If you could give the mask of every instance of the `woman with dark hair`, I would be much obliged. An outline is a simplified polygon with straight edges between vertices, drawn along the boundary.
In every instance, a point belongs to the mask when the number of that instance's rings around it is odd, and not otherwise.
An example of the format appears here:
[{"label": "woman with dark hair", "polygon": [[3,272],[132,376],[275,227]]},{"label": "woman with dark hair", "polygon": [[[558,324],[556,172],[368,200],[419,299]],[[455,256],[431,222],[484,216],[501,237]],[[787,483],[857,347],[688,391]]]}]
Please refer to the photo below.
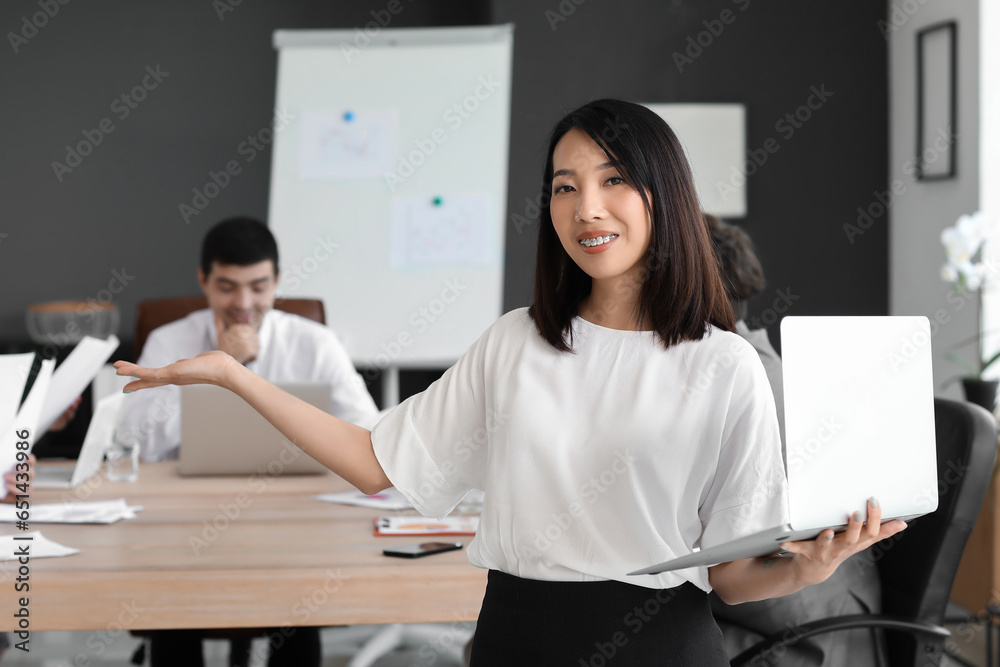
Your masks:
[{"label": "woman with dark hair", "polygon": [[633,577],[625,573],[687,552],[729,540],[785,519],[785,486],[774,404],[754,349],[732,332],[733,318],[681,146],[664,121],[643,106],[602,99],[575,110],[557,125],[550,141],[542,185],[547,200],[542,208],[534,305],[505,314],[438,381],[388,414],[371,432],[329,416],[278,390],[221,353],[210,353],[157,370],[117,361],[120,374],[137,376],[127,391],[166,384],[211,383],[235,391],[301,448],[368,494],[394,484],[426,516],[444,516],[474,487],[486,491],[480,527],[467,552],[472,564],[491,570],[473,648],[472,665],[726,665],[721,637],[709,610],[706,592],[713,588],[729,603],[784,595],[827,578],[846,557],[904,528],[901,520],[880,525],[881,510],[870,503],[867,524],[853,516],[844,532],[825,531],[814,541],[784,544],[790,558],[750,559],[704,568]]}]

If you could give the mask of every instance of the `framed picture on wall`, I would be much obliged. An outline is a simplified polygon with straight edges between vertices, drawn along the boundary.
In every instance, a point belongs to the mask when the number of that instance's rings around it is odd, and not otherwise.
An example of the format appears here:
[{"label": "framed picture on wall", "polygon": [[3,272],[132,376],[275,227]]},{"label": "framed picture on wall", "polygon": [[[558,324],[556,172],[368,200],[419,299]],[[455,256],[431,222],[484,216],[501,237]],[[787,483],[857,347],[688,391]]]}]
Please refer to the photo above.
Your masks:
[{"label": "framed picture on wall", "polygon": [[957,92],[957,25],[955,21],[947,21],[925,27],[917,32],[916,76],[917,106],[916,126],[917,130],[916,159],[918,180],[925,181],[948,179],[956,176],[957,122],[956,108]]}]

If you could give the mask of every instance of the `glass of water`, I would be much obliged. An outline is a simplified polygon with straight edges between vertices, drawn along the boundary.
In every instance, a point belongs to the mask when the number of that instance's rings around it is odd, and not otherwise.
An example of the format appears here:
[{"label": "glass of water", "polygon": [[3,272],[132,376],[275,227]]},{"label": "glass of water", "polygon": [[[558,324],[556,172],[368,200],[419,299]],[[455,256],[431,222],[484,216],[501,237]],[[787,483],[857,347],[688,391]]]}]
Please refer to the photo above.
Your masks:
[{"label": "glass of water", "polygon": [[107,472],[107,479],[112,482],[132,482],[137,481],[139,461],[139,444],[135,436],[121,429],[116,429],[113,434],[112,441],[105,453]]}]

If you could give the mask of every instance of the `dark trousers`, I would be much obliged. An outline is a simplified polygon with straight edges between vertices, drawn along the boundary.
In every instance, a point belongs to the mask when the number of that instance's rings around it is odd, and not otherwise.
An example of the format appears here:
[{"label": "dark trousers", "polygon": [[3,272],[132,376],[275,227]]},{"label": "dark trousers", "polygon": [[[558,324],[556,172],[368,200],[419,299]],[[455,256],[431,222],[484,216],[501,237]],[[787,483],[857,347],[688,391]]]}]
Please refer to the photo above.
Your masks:
[{"label": "dark trousers", "polygon": [[550,582],[524,579],[491,570],[472,648],[472,667],[548,666],[585,667],[651,667],[696,665],[700,667],[728,666],[722,635],[711,614],[706,593],[689,583],[670,589],[651,589],[614,581],[580,582]]},{"label": "dark trousers", "polygon": [[[252,636],[267,635],[270,650],[268,667],[319,667],[321,663],[321,647],[318,627],[298,627],[294,628],[277,628],[239,633],[237,637],[231,638],[229,663],[230,667],[246,667],[249,663]],[[151,667],[203,667],[202,641],[209,633],[204,630],[162,630],[150,632],[150,643]]]}]

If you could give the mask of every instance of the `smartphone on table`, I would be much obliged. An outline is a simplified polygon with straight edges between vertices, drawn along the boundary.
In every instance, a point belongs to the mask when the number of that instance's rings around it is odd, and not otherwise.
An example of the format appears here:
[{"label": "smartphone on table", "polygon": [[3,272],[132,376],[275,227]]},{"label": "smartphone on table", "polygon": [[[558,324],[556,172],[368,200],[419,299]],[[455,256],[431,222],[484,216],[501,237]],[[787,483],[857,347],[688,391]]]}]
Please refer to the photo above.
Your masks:
[{"label": "smartphone on table", "polygon": [[383,554],[387,556],[410,558],[416,558],[425,556],[454,550],[458,550],[462,548],[462,543],[440,542],[425,542],[383,549]]}]

